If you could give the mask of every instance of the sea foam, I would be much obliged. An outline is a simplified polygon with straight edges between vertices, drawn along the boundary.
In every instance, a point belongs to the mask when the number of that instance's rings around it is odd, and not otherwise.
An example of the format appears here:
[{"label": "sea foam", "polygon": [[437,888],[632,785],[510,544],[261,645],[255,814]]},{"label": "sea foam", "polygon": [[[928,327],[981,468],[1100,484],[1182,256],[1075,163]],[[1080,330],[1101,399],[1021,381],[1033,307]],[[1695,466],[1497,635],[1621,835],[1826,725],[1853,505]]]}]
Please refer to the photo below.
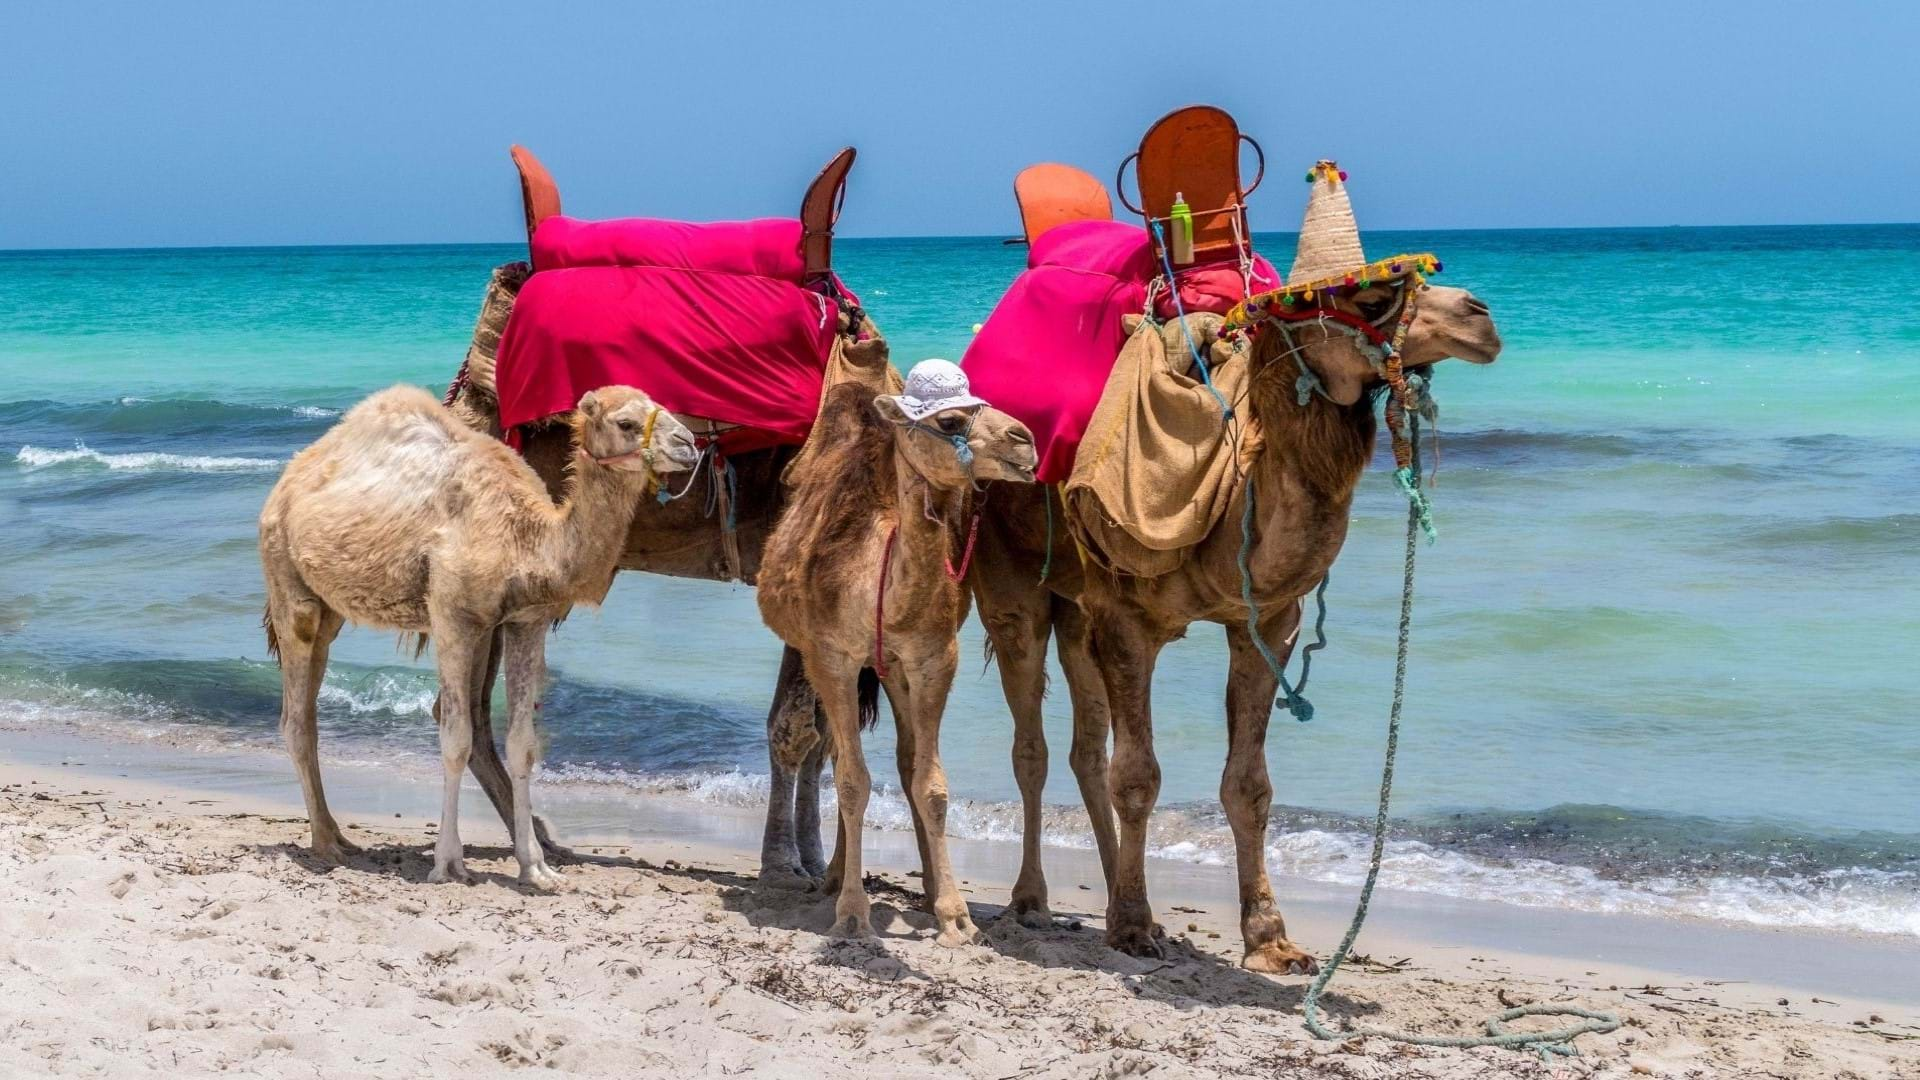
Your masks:
[{"label": "sea foam", "polygon": [[56,450],[27,445],[21,447],[15,454],[15,462],[22,470],[35,470],[59,466],[103,467],[112,470],[160,470],[226,472],[257,472],[277,469],[285,463],[279,459],[228,456],[190,455],[154,452],[105,453],[91,449],[83,443],[76,443],[72,449]]}]

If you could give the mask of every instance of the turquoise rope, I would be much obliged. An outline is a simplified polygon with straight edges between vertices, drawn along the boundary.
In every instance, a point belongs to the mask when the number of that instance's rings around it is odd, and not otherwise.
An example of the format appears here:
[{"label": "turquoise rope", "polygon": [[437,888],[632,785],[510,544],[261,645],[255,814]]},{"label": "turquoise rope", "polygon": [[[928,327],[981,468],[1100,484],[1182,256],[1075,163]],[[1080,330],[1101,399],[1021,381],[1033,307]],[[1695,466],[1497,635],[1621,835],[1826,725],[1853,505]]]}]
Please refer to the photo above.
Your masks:
[{"label": "turquoise rope", "polygon": [[1241,527],[1243,536],[1237,559],[1241,580],[1241,596],[1248,610],[1247,628],[1256,647],[1278,682],[1280,693],[1275,702],[1275,708],[1284,706],[1298,722],[1308,722],[1314,718],[1314,708],[1302,694],[1310,673],[1312,653],[1326,647],[1325,623],[1326,617],[1325,594],[1331,575],[1324,576],[1315,593],[1318,610],[1315,627],[1316,641],[1303,649],[1301,677],[1298,686],[1289,683],[1282,663],[1267,644],[1259,626],[1260,612],[1254,596],[1250,565],[1255,501],[1253,472],[1249,471],[1244,490]]},{"label": "turquoise rope", "polygon": [[1170,294],[1174,302],[1180,326],[1201,377],[1203,383],[1216,399],[1221,407],[1223,420],[1231,419],[1233,415],[1232,408],[1226,399],[1213,384],[1210,375],[1210,369],[1188,327],[1186,314],[1178,294],[1178,287],[1159,223],[1149,218],[1148,223],[1153,233],[1165,272]]},{"label": "turquoise rope", "polygon": [[[1415,563],[1423,516],[1421,503],[1410,501],[1406,529],[1403,585],[1394,680],[1378,806],[1373,828],[1369,866],[1351,923],[1340,943],[1307,990],[1302,1005],[1304,1024],[1315,1038],[1338,1041],[1359,1034],[1422,1046],[1465,1048],[1490,1046],[1511,1049],[1536,1049],[1545,1060],[1551,1055],[1578,1056],[1572,1041],[1582,1034],[1612,1032],[1623,1023],[1616,1014],[1557,1004],[1532,1004],[1509,1009],[1485,1020],[1485,1036],[1432,1036],[1361,1026],[1342,1033],[1327,1027],[1319,1017],[1319,999],[1349,954],[1368,913],[1382,863],[1401,720],[1409,646]],[[1510,1031],[1504,1025],[1523,1016],[1574,1016],[1581,1022],[1545,1031]],[[1417,414],[1408,417],[1415,436],[1412,475],[1419,476]]]},{"label": "turquoise rope", "polygon": [[735,468],[729,458],[723,459],[724,477],[728,495],[728,505],[724,528],[729,533],[735,531],[737,523],[737,476]]}]

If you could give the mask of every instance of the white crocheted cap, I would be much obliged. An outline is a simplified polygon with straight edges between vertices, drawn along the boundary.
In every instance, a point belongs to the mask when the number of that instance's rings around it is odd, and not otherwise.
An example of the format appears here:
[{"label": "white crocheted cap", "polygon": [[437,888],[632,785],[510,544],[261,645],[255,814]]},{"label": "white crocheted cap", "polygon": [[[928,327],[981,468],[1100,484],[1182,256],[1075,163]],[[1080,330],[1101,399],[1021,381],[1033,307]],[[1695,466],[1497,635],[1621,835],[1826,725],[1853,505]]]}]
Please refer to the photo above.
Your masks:
[{"label": "white crocheted cap", "polygon": [[903,392],[894,398],[907,418],[917,421],[944,410],[984,406],[988,404],[985,400],[971,394],[969,381],[963,370],[951,361],[936,358],[921,361],[913,367],[906,378]]}]

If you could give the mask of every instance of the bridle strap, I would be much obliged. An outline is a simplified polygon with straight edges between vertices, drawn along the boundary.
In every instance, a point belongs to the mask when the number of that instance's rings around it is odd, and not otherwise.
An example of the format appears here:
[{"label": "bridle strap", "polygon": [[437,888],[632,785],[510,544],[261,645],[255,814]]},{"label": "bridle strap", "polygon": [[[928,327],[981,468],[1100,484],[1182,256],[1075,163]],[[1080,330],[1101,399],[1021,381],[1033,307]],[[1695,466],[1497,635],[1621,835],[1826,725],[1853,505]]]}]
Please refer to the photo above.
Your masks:
[{"label": "bridle strap", "polygon": [[643,459],[651,469],[654,459],[653,438],[658,418],[663,410],[657,406],[649,412],[644,425],[640,447],[635,450],[621,454],[604,457],[595,456],[582,451],[596,463],[602,466],[609,466],[616,463],[637,458]]}]

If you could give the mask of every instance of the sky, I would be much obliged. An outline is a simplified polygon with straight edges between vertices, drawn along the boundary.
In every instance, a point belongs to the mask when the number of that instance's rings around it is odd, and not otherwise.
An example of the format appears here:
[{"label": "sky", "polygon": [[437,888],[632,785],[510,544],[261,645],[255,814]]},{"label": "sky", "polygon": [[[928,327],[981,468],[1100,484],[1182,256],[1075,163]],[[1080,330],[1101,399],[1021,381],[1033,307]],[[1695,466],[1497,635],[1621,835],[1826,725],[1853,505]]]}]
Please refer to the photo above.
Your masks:
[{"label": "sky", "polygon": [[805,183],[842,144],[860,148],[840,233],[855,236],[1017,233],[1010,180],[1027,163],[1062,160],[1109,179],[1155,118],[1188,102],[1222,105],[1264,146],[1273,174],[1252,208],[1257,230],[1296,228],[1301,174],[1319,156],[1340,160],[1373,229],[1920,221],[1920,4],[1731,2],[1178,4],[1025,2],[619,3],[8,3],[0,13],[0,248],[511,241],[519,236],[518,192],[506,148],[516,141],[535,149],[556,176],[569,214],[709,220],[795,214]]}]

